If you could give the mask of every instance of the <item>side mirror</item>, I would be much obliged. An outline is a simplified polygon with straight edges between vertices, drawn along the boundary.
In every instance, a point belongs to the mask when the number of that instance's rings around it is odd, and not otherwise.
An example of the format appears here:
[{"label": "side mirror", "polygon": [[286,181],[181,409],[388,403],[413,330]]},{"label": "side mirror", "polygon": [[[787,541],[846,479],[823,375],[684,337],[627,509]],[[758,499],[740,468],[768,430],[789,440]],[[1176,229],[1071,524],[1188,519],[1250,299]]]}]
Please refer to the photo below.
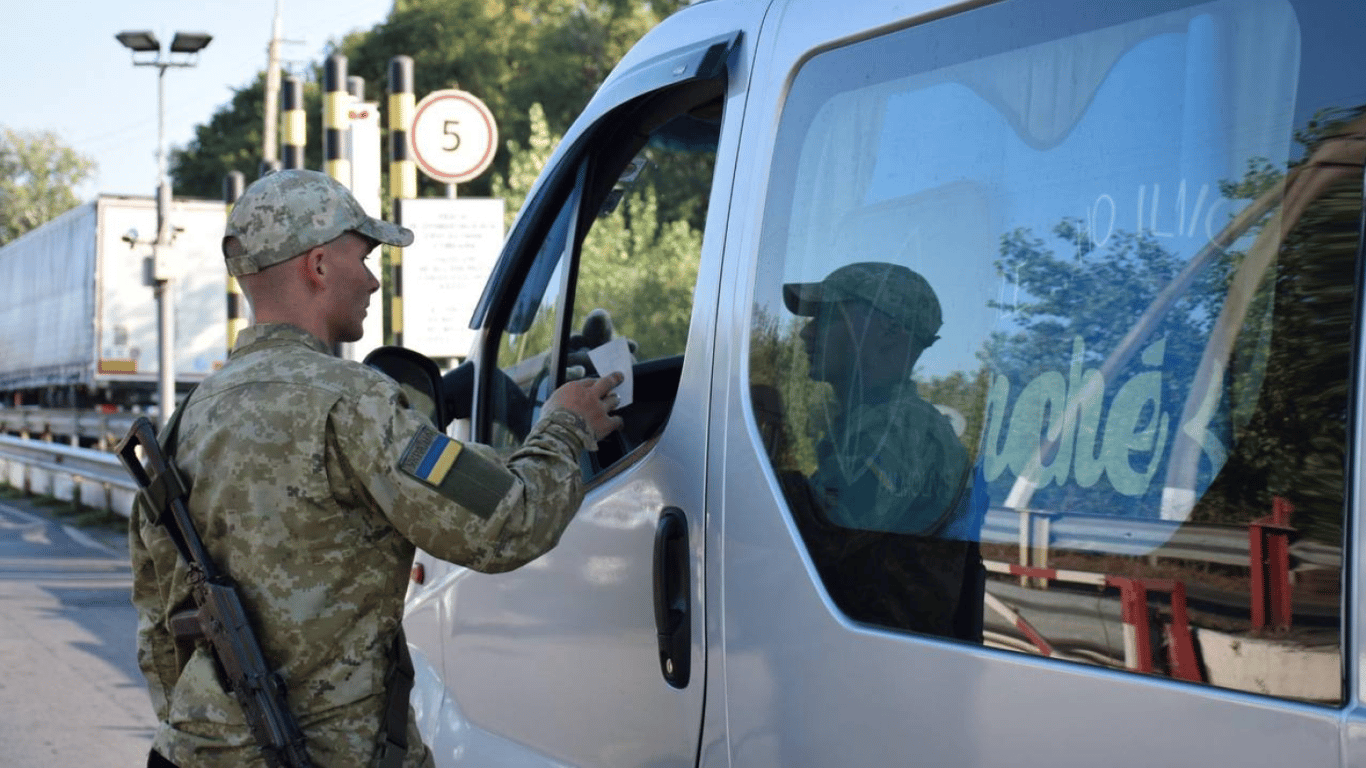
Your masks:
[{"label": "side mirror", "polygon": [[445,413],[442,394],[442,378],[440,370],[434,361],[418,352],[406,348],[394,346],[382,346],[371,351],[362,362],[366,365],[382,372],[397,382],[407,396],[413,408],[430,417],[434,425],[440,430],[444,430],[450,420]]}]

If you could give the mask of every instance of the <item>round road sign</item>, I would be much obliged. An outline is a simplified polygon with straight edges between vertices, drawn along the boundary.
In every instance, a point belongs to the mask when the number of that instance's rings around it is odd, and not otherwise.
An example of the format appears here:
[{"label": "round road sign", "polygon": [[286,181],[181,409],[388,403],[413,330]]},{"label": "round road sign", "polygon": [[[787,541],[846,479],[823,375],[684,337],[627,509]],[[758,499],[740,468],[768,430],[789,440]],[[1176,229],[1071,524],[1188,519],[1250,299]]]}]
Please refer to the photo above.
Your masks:
[{"label": "round road sign", "polygon": [[408,133],[410,149],[417,166],[432,179],[449,184],[463,183],[479,176],[491,163],[497,146],[497,130],[493,115],[480,99],[464,91],[449,89],[431,92],[416,105],[412,125]]}]

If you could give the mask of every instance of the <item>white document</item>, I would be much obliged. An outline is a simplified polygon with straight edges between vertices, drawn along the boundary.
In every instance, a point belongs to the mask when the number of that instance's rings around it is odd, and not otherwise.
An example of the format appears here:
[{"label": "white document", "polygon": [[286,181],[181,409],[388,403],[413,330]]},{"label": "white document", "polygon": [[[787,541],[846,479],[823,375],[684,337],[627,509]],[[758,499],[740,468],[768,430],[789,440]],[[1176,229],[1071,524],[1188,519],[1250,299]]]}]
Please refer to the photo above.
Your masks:
[{"label": "white document", "polygon": [[622,336],[588,351],[588,355],[599,375],[606,375],[616,371],[624,374],[624,381],[613,390],[619,397],[618,409],[625,407],[633,403],[633,379],[632,358],[627,339]]}]

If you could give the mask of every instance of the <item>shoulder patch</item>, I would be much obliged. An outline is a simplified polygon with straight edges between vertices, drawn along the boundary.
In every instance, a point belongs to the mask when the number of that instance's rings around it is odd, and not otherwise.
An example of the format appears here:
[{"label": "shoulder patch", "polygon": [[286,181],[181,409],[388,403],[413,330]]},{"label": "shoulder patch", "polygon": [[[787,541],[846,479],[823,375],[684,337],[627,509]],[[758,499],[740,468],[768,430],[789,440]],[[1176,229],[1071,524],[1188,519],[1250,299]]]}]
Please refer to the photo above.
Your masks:
[{"label": "shoulder patch", "polygon": [[424,425],[419,430],[409,443],[399,463],[400,470],[434,487],[440,487],[463,448],[462,444]]},{"label": "shoulder patch", "polygon": [[478,449],[466,450],[463,444],[446,436],[429,426],[422,425],[409,442],[398,463],[398,470],[433,488],[442,496],[454,502],[480,518],[489,519],[497,510],[500,503],[515,484],[516,478],[505,466],[482,455]]}]

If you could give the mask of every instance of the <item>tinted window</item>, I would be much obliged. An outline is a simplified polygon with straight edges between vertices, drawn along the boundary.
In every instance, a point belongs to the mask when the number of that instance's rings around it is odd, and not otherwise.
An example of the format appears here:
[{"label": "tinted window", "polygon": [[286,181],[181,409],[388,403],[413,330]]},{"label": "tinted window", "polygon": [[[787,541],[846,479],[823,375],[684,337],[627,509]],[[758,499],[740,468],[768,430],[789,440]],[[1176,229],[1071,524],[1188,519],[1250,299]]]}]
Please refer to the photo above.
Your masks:
[{"label": "tinted window", "polygon": [[1359,3],[1220,3],[1006,4],[985,8],[822,53],[800,68],[782,118],[762,242],[751,337],[751,385],[760,433],[799,530],[832,601],[854,621],[1318,703],[1341,701],[1341,567],[1355,276],[1361,212],[1361,164],[1366,91],[1343,32],[1366,21]]}]

